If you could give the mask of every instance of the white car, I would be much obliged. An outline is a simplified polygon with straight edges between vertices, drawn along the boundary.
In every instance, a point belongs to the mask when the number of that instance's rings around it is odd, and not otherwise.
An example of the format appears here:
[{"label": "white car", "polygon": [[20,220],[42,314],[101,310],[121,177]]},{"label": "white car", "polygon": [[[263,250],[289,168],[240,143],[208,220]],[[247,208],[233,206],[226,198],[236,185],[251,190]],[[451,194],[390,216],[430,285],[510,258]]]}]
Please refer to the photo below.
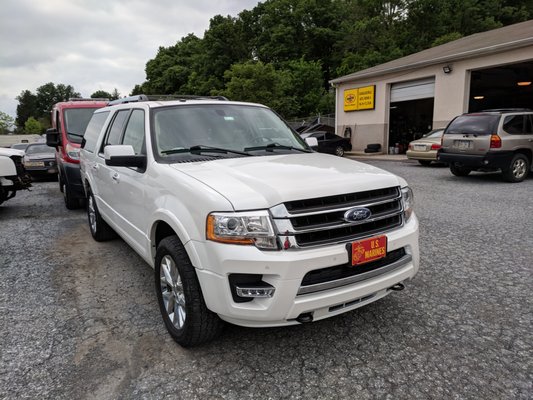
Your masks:
[{"label": "white car", "polygon": [[413,194],[403,179],[380,169],[354,161],[315,152],[270,109],[262,105],[204,98],[167,101],[150,101],[142,95],[119,100],[95,112],[87,128],[80,156],[82,180],[86,191],[90,230],[95,240],[107,240],[117,233],[153,268],[157,297],[165,325],[174,339],[183,346],[193,346],[210,340],[218,334],[224,321],[247,327],[274,327],[317,321],[363,306],[404,287],[404,283],[414,277],[419,267],[418,222],[413,210]]},{"label": "white car", "polygon": [[17,191],[29,188],[31,185],[31,178],[24,169],[22,162],[25,153],[23,150],[0,148],[0,205],[5,201],[15,197]]}]

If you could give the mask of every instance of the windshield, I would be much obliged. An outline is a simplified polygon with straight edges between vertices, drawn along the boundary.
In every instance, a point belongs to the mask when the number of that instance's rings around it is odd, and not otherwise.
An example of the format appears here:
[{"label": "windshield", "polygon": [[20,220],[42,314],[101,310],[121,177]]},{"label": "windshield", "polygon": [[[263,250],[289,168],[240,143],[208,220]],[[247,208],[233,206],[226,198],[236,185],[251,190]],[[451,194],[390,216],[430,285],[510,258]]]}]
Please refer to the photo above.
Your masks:
[{"label": "windshield", "polygon": [[[203,104],[199,105],[182,105],[156,109],[153,114],[154,150],[157,159],[170,159],[179,157],[185,153],[178,150],[186,150],[200,146],[224,149],[239,152],[249,152],[254,155],[267,152],[272,155],[273,147],[284,151],[301,150],[307,150],[305,143],[271,110],[265,107],[225,104],[218,104],[210,105]],[[226,153],[230,156],[237,156],[237,153]],[[208,148],[202,155],[209,153]]]},{"label": "windshield", "polygon": [[32,145],[27,146],[26,150],[26,154],[49,153],[53,154],[55,153],[55,149],[46,145],[47,144],[34,144]]},{"label": "windshield", "polygon": [[498,115],[477,114],[461,115],[453,120],[446,129],[446,134],[464,134],[487,135],[494,133],[500,116]]},{"label": "windshield", "polygon": [[64,113],[65,125],[67,133],[68,139],[72,142],[80,144],[82,140],[85,130],[94,112],[95,108],[79,108],[75,109],[66,109]]}]

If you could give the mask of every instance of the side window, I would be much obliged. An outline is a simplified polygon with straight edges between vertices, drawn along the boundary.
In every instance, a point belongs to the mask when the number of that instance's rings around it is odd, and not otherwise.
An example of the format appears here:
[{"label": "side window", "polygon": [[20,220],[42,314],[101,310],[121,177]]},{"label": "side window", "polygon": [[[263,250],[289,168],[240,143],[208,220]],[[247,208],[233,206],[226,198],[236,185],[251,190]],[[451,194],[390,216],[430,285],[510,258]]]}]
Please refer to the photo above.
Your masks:
[{"label": "side window", "polygon": [[93,153],[95,149],[98,138],[106,120],[109,114],[109,111],[104,112],[94,113],[85,131],[84,137],[82,141],[82,147],[89,152]]},{"label": "side window", "polygon": [[115,145],[120,144],[120,142],[125,122],[130,111],[131,110],[121,110],[116,113],[111,125],[106,134],[106,136],[102,144],[100,151],[103,152],[103,148],[108,145]]},{"label": "side window", "polygon": [[134,150],[136,155],[145,152],[143,151],[144,141],[145,128],[144,121],[144,111],[139,109],[132,110],[132,112],[125,130],[124,136],[122,144],[127,145],[131,145]]},{"label": "side window", "polygon": [[525,127],[525,133],[528,134],[532,134],[533,132],[533,116],[528,114]]},{"label": "side window", "polygon": [[332,133],[326,133],[326,139],[329,140],[333,140],[337,139],[336,135]]},{"label": "side window", "polygon": [[524,115],[509,115],[511,116],[506,116],[504,120],[503,127],[504,131],[505,131],[510,134],[523,134],[524,132]]}]

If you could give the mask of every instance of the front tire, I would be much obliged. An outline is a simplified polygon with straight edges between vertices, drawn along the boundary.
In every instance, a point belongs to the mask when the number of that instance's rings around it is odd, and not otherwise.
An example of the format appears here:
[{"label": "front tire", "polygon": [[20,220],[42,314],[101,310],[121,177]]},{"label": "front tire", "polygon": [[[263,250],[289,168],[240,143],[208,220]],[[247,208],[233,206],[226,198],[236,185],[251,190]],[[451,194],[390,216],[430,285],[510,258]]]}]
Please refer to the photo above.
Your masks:
[{"label": "front tire", "polygon": [[452,174],[459,177],[463,177],[469,175],[471,171],[472,170],[464,167],[460,167],[453,164],[450,165],[450,170]]},{"label": "front tire", "polygon": [[87,202],[87,213],[90,231],[92,236],[96,241],[100,242],[110,240],[116,237],[116,233],[114,231],[102,218],[98,210],[93,194],[89,191]]},{"label": "front tire", "polygon": [[196,346],[214,339],[221,331],[223,323],[216,314],[207,309],[196,273],[182,244],[176,236],[170,236],[163,239],[158,246],[155,259],[155,287],[159,305],[163,320],[168,331],[175,341],[184,347]]},{"label": "front tire", "polygon": [[72,210],[80,208],[80,204],[78,199],[74,197],[72,191],[67,184],[63,182],[62,186],[63,190],[62,189],[64,200],[64,202],[67,209]]},{"label": "front tire", "polygon": [[530,167],[530,163],[528,158],[523,154],[516,154],[511,161],[508,168],[503,170],[502,174],[505,181],[515,183],[523,181],[527,177]]}]

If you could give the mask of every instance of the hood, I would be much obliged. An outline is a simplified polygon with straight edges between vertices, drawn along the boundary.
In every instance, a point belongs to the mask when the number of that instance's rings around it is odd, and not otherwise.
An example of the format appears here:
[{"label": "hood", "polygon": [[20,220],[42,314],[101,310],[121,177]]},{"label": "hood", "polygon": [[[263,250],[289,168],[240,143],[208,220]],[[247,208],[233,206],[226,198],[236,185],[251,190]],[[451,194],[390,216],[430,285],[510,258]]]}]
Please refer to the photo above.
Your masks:
[{"label": "hood", "polygon": [[326,154],[310,153],[306,154],[295,154],[236,158],[190,163],[178,163],[170,166],[194,178],[215,190],[231,202],[236,210],[244,210],[268,208],[287,201],[343,194],[401,185],[403,180],[390,173],[367,164]]},{"label": "hood", "polygon": [[0,155],[3,156],[11,157],[12,156],[24,156],[25,152],[22,150],[13,149],[9,148],[0,148]]}]

